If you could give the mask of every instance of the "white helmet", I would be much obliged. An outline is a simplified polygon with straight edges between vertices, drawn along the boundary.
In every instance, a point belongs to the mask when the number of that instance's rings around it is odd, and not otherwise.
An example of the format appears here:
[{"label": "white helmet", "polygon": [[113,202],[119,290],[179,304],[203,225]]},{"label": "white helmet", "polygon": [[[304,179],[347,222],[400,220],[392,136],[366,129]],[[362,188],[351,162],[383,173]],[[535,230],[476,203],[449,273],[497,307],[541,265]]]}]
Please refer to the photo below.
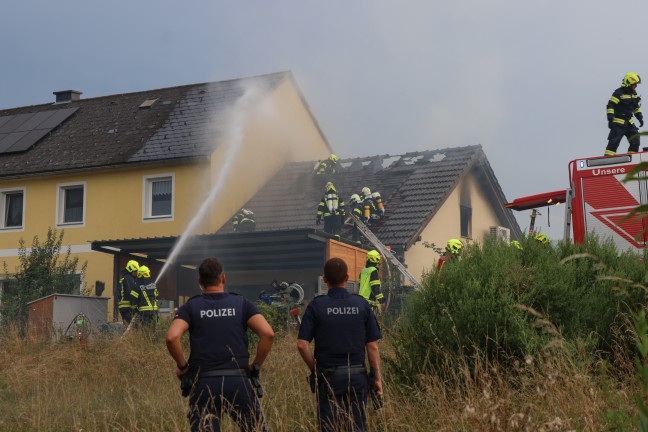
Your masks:
[{"label": "white helmet", "polygon": [[379,192],[375,192],[372,194],[372,198],[377,199],[375,198],[380,198],[381,196]]},{"label": "white helmet", "polygon": [[357,194],[352,194],[350,198],[350,203],[360,203],[361,201],[361,199],[359,195]]},{"label": "white helmet", "polygon": [[363,189],[362,187],[361,193],[364,197],[365,199],[370,198],[371,198],[371,191],[368,187],[364,187]]}]

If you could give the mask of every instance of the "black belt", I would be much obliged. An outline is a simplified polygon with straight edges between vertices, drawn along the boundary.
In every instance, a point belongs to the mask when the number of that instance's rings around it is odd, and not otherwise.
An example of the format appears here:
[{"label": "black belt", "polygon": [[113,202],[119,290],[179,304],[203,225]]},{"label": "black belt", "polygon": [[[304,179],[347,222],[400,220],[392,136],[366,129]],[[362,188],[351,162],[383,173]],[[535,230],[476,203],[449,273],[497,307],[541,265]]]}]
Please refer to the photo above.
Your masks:
[{"label": "black belt", "polygon": [[327,377],[342,376],[346,376],[358,374],[366,374],[366,370],[364,365],[357,365],[345,366],[347,365],[330,368],[325,368],[320,370],[321,374]]},{"label": "black belt", "polygon": [[199,378],[212,377],[237,376],[244,377],[249,377],[248,373],[246,369],[219,369],[215,370],[208,371],[199,373]]}]

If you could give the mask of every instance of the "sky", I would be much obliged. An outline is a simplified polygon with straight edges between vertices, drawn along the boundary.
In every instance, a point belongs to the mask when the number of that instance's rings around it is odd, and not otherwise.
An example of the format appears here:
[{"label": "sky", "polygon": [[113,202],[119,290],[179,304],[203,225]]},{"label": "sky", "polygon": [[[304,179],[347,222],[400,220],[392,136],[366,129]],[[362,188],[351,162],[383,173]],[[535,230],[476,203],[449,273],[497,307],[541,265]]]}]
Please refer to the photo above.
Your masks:
[{"label": "sky", "polygon": [[[481,144],[507,199],[568,188],[567,164],[577,158],[602,155],[608,140],[605,105],[626,72],[633,71],[648,76],[647,27],[642,24],[648,14],[648,2],[631,0],[620,3],[600,0],[456,0],[449,2],[422,0],[328,0],[324,2],[297,0],[195,0],[188,2],[149,0],[100,2],[35,0],[27,2],[7,2],[0,15],[3,58],[0,69],[0,109],[53,102],[53,91],[72,89],[82,91],[85,98],[244,77],[290,70],[332,148],[343,158]],[[563,238],[564,206],[540,210],[535,227],[555,240]],[[528,227],[530,211],[514,212],[523,231]],[[618,151],[628,150],[624,139]]]}]

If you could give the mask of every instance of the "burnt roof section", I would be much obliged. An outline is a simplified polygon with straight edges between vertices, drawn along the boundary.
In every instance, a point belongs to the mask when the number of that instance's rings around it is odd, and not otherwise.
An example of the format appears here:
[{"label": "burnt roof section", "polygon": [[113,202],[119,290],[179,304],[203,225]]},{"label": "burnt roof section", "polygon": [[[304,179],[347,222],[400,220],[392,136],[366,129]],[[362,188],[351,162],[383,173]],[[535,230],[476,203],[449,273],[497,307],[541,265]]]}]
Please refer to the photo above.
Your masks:
[{"label": "burnt roof section", "polygon": [[[247,84],[258,83],[267,91],[274,89],[285,79],[291,76],[289,71],[259,76],[211,83],[197,84],[78,100],[63,104],[46,104],[0,110],[0,117],[19,114],[44,112],[56,109],[79,108],[76,112],[61,125],[24,153],[0,154],[0,178],[21,177],[71,171],[80,171],[137,164],[198,158],[208,156],[218,144],[219,133],[215,125],[222,124],[225,113],[239,98]],[[139,109],[142,103],[151,99],[159,99],[147,109]]]},{"label": "burnt roof section", "polygon": [[[506,198],[480,145],[408,153],[396,156],[386,155],[340,160],[338,173],[331,179],[346,204],[351,194],[358,193],[366,186],[374,192],[380,192],[387,212],[381,224],[373,227],[373,231],[383,243],[399,249],[411,246],[458,183],[467,173],[472,171],[485,194],[492,203],[501,225],[512,229],[513,238],[519,237],[520,229],[511,211],[505,208]],[[254,211],[257,231],[304,228],[315,228],[316,208],[323,195],[323,187],[315,183],[312,173],[314,162],[289,163],[253,197],[244,207]],[[231,224],[226,224],[218,233],[232,232]]]}]

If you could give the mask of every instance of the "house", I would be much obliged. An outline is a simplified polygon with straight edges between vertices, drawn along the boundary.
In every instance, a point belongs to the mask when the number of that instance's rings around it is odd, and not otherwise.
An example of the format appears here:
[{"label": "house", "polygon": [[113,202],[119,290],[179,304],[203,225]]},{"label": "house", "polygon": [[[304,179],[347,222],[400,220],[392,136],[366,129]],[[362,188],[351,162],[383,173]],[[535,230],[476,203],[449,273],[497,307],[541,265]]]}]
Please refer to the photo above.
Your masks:
[{"label": "house", "polygon": [[[418,281],[424,272],[434,268],[439,255],[429,246],[433,244],[442,249],[449,238],[459,238],[468,242],[481,242],[495,234],[505,240],[520,238],[520,229],[510,209],[505,208],[506,199],[482,148],[474,146],[414,152],[395,156],[386,155],[340,160],[338,173],[331,178],[344,201],[365,186],[381,193],[387,212],[381,223],[370,227],[384,245],[388,245]],[[363,267],[366,251],[349,241],[351,226],[346,226],[339,240],[324,232],[315,223],[316,209],[324,191],[313,179],[313,162],[293,162],[285,165],[244,205],[255,213],[256,231],[251,233],[235,233],[229,224],[220,228],[216,233],[197,237],[175,258],[176,298],[180,302],[199,291],[193,285],[187,286],[180,281],[196,276],[185,269],[197,264],[203,256],[220,256],[228,273],[228,288],[254,299],[274,279],[299,282],[304,289],[307,299],[322,291],[322,265],[329,256],[343,256],[349,265],[351,281],[357,280],[359,269]],[[143,254],[156,259],[165,259],[176,242],[176,238],[154,238],[94,242],[92,248],[109,252],[115,250],[125,254]]]},{"label": "house", "polygon": [[[34,236],[44,237],[49,226],[64,231],[64,246],[70,246],[72,255],[89,264],[82,284],[93,294],[113,296],[126,261],[133,258],[150,265],[154,277],[162,264],[143,255],[106,254],[92,250],[90,242],[108,239],[178,237],[189,228],[196,234],[214,233],[287,162],[320,159],[329,155],[331,149],[289,71],[254,77],[83,99],[80,92],[72,90],[57,92],[55,102],[0,111],[0,261],[6,262],[10,271],[18,265],[18,245],[21,238],[29,245]],[[161,285],[162,297],[169,298],[169,288]],[[105,285],[109,292],[100,292]]]}]

